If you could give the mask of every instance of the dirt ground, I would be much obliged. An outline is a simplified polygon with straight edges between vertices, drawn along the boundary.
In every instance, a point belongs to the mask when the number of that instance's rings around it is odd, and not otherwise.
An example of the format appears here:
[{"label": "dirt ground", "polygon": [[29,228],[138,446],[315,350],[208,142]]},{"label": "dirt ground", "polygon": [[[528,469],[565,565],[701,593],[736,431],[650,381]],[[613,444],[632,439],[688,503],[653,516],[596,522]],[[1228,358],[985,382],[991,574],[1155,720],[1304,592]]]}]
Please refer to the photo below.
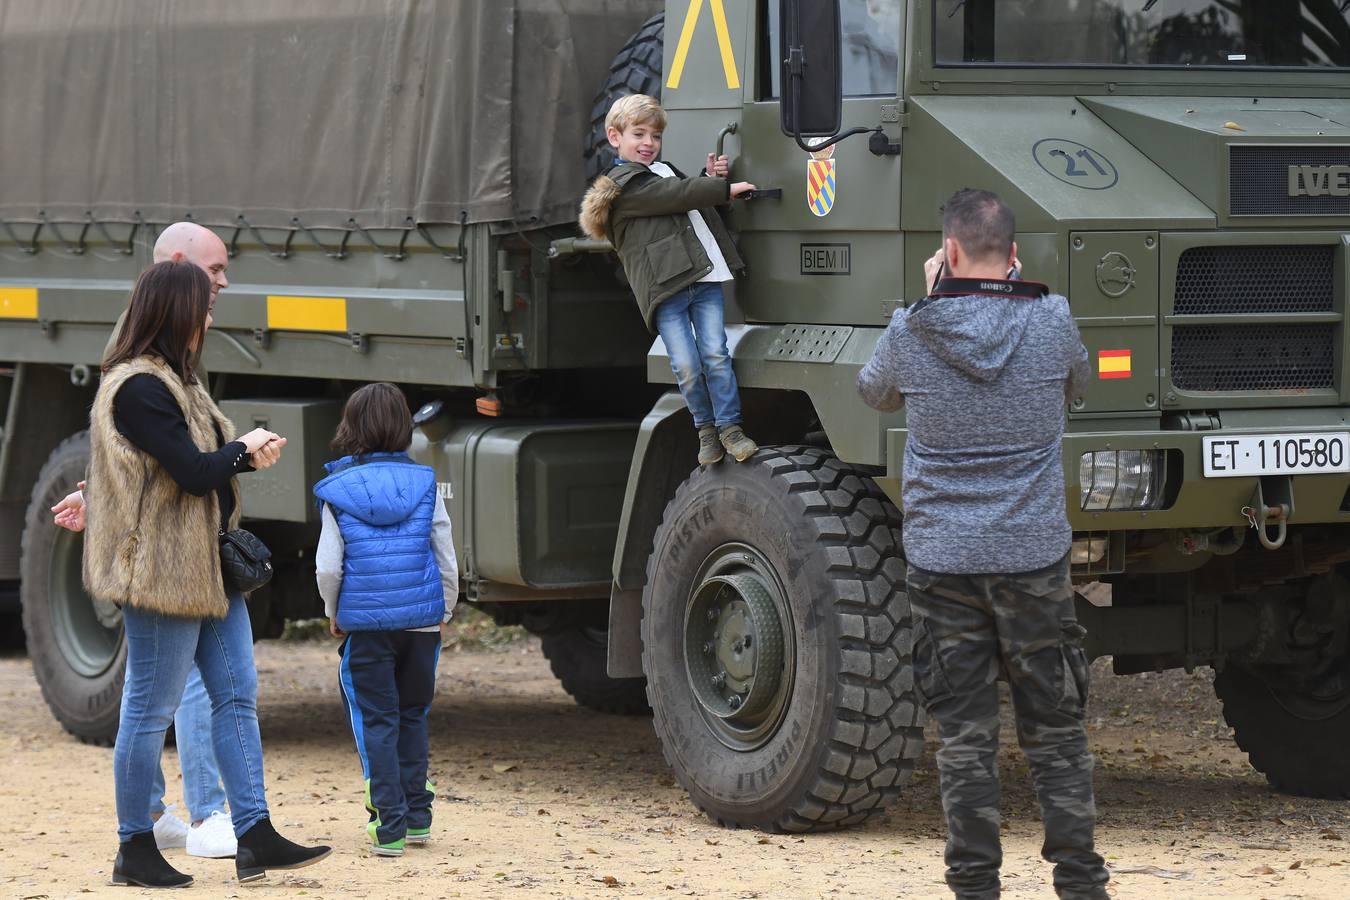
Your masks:
[{"label": "dirt ground", "polygon": [[[261,681],[260,712],[272,813],[282,832],[303,841],[332,843],[337,852],[320,865],[245,888],[234,883],[232,861],[195,859],[171,850],[170,860],[197,878],[192,897],[385,897],[943,897],[941,813],[930,751],[901,803],[885,816],[846,832],[797,837],[718,829],[695,811],[666,769],[649,719],[609,717],[578,709],[558,687],[533,639],[493,652],[446,652],[441,659],[438,699],[432,713],[432,771],[441,791],[433,842],[398,859],[373,858],[364,853],[360,771],[335,684],[337,658],[332,643],[266,641],[256,647]],[[1205,673],[1115,678],[1099,660],[1089,716],[1091,741],[1097,753],[1098,845],[1115,871],[1111,891],[1118,898],[1350,898],[1350,804],[1297,800],[1273,793],[1232,743]],[[48,713],[22,653],[0,656],[0,810],[0,896],[26,899],[149,893],[107,886],[116,847],[110,750],[82,745],[65,735]],[[1039,824],[1025,763],[1010,742],[1003,755],[1006,893],[1015,897],[1052,897],[1048,865],[1038,860]],[[170,801],[181,801],[170,759]]]}]

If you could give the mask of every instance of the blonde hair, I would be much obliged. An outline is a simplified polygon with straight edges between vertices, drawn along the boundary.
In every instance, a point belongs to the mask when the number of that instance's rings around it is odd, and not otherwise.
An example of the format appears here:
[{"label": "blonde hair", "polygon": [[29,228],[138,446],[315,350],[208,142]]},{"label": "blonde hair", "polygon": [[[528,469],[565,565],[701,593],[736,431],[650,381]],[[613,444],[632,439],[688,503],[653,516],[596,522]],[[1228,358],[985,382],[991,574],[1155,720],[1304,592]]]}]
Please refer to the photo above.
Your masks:
[{"label": "blonde hair", "polygon": [[605,122],[606,128],[613,128],[621,133],[631,127],[643,124],[649,124],[662,131],[667,127],[667,114],[655,98],[644,94],[631,94],[623,97],[615,101],[608,112]]}]

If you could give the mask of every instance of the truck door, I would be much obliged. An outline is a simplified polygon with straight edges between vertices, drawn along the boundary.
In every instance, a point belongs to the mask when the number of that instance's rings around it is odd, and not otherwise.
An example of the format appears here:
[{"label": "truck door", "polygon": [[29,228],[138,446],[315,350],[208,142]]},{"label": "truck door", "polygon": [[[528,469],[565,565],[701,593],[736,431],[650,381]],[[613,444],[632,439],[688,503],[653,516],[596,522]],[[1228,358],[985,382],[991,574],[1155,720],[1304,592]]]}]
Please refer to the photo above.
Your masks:
[{"label": "truck door", "polygon": [[[901,291],[902,238],[899,230],[901,156],[871,153],[867,135],[859,135],[810,154],[780,129],[779,0],[756,0],[747,46],[742,109],[738,133],[740,154],[731,173],[735,179],[752,181],[760,188],[782,188],[782,198],[733,203],[732,217],[747,264],[747,277],[738,286],[738,300],[748,322],[883,325]],[[889,142],[899,141],[903,7],[901,0],[841,0],[841,57],[844,94],[842,128],[886,126]]]}]

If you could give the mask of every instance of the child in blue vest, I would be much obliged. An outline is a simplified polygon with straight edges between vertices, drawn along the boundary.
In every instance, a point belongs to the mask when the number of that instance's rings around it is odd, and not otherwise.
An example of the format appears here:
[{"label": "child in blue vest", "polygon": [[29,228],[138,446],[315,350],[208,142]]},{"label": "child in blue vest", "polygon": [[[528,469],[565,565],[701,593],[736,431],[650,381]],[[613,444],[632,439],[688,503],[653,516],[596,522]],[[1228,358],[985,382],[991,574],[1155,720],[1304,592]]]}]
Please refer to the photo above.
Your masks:
[{"label": "child in blue vest", "polygon": [[434,790],[428,778],[428,714],[434,691],[442,622],[449,621],[458,593],[458,573],[449,517],[438,491],[433,469],[413,463],[406,452],[411,442],[412,418],[402,392],[392,384],[376,382],[350,395],[332,446],[349,455],[325,465],[328,475],[313,488],[321,506],[322,528],[316,559],[318,585],[334,637],[345,638],[341,648],[340,685],[363,767],[370,820],[366,828],[375,855],[402,856],[405,844],[424,844],[430,836]]}]

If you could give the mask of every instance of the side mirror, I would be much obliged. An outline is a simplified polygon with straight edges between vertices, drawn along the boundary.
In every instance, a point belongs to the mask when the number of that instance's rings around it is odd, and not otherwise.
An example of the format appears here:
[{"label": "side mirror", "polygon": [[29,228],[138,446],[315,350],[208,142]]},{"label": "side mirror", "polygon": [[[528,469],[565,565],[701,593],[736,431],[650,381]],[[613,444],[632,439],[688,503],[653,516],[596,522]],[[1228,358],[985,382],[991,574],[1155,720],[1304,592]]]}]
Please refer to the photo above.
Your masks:
[{"label": "side mirror", "polygon": [[784,134],[800,140],[802,136],[833,136],[839,132],[842,116],[841,29],[839,0],[780,0],[780,56],[782,69],[781,126]]}]

